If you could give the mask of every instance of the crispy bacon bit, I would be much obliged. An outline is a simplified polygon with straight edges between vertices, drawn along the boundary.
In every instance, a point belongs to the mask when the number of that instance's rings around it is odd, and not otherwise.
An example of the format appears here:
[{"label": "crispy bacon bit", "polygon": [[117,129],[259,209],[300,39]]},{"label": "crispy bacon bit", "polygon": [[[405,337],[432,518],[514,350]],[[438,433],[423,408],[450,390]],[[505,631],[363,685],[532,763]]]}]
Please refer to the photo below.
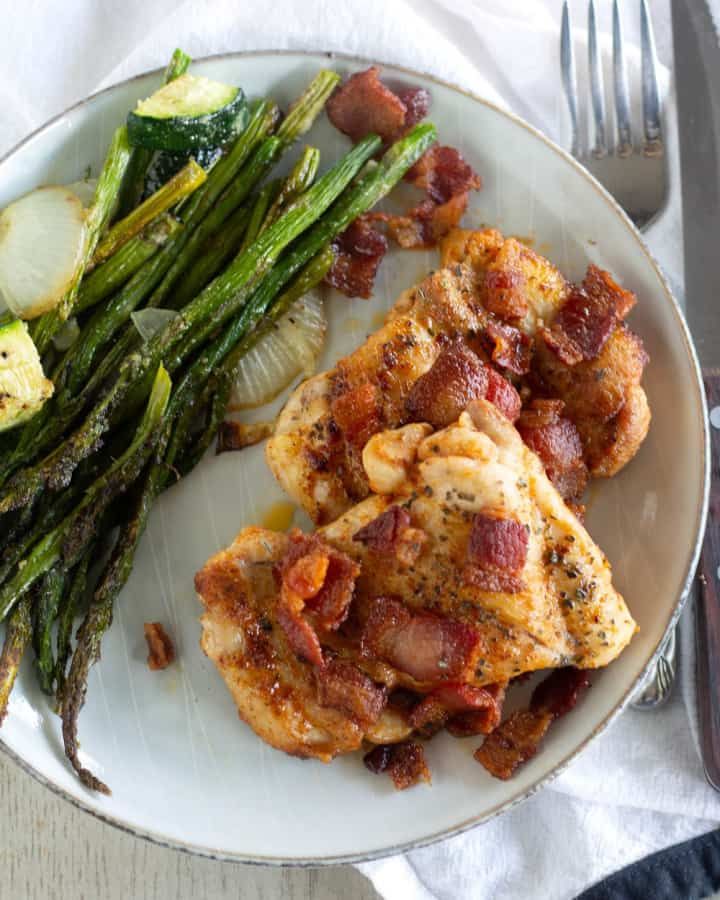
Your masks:
[{"label": "crispy bacon bit", "polygon": [[316,596],[325,582],[330,560],[328,555],[321,551],[319,547],[315,547],[308,553],[298,558],[285,572],[283,576],[284,585],[303,600],[307,600]]},{"label": "crispy bacon bit", "polygon": [[475,758],[494,776],[504,780],[508,779],[522,763],[533,757],[553,721],[569,712],[576,704],[580,694],[589,686],[589,680],[586,672],[569,667],[555,671],[536,688],[532,696],[529,709],[514,713],[488,736],[483,744],[474,754]]},{"label": "crispy bacon bit", "polygon": [[393,554],[404,566],[412,565],[418,558],[427,539],[427,535],[420,529],[411,527],[411,520],[408,511],[402,507],[393,505],[355,533],[353,540],[362,543],[372,552],[380,554]]},{"label": "crispy bacon bit", "polygon": [[144,623],[144,632],[148,647],[148,667],[153,671],[165,669],[175,660],[175,650],[172,641],[166,632],[162,624],[156,623]]},{"label": "crispy bacon bit", "polygon": [[410,526],[411,520],[409,512],[404,508],[398,505],[393,505],[355,533],[353,540],[364,544],[369,550],[380,553],[392,552],[399,541],[403,532]]},{"label": "crispy bacon bit", "polygon": [[582,284],[574,286],[551,327],[543,331],[544,340],[562,362],[569,366],[574,366],[580,362],[594,359],[599,355],[616,326],[625,318],[636,302],[635,295],[621,288],[608,272],[590,264]]},{"label": "crispy bacon bit", "polygon": [[562,402],[558,401],[537,399],[532,401],[530,407],[523,411],[517,424],[518,430],[526,445],[538,455],[549,478],[564,499],[569,500],[580,496],[586,487],[588,476],[588,470],[584,461],[582,443],[576,427],[569,419],[561,416]]},{"label": "crispy bacon bit", "polygon": [[502,709],[506,691],[506,684],[490,684],[481,689],[488,699],[474,708],[459,712],[452,717],[446,727],[453,736],[460,737],[491,733],[498,725],[501,719]]},{"label": "crispy bacon bit", "polygon": [[476,512],[473,519],[467,550],[468,561],[473,565],[492,571],[497,571],[517,575],[522,569],[526,561],[528,542],[528,530],[523,524],[513,519],[501,518]]},{"label": "crispy bacon bit", "polygon": [[318,692],[318,701],[321,706],[337,709],[345,713],[356,721],[363,728],[369,727],[379,719],[387,701],[387,693],[385,688],[376,684],[356,666],[349,662],[333,659],[315,673]]},{"label": "crispy bacon bit", "polygon": [[350,297],[370,298],[372,292],[374,280],[381,261],[387,250],[388,244],[385,236],[372,227],[370,219],[366,216],[359,216],[333,243],[336,254],[333,264],[325,278],[325,282]]},{"label": "crispy bacon bit", "polygon": [[452,198],[472,190],[479,190],[482,185],[481,179],[455,148],[436,144],[429,149],[406,174],[406,179],[426,192],[429,199],[438,205],[443,204]]},{"label": "crispy bacon bit", "polygon": [[499,409],[511,422],[515,421],[520,413],[522,405],[521,398],[514,386],[505,378],[493,369],[488,366],[488,385],[486,399]]},{"label": "crispy bacon bit", "polygon": [[520,765],[533,757],[536,753],[540,743],[553,721],[553,715],[548,712],[537,713],[526,710],[515,712],[486,737],[484,742],[474,753],[475,759],[491,774],[500,779],[505,780],[509,779]]},{"label": "crispy bacon bit", "polygon": [[301,615],[279,602],[276,611],[277,619],[287,638],[289,646],[297,656],[315,666],[323,666],[322,650],[318,636],[311,624]]},{"label": "crispy bacon bit", "polygon": [[348,443],[361,449],[369,438],[379,430],[382,424],[381,403],[378,388],[372,383],[368,381],[350,389],[342,391],[332,400],[331,411],[334,422],[339,427]]},{"label": "crispy bacon bit", "polygon": [[405,131],[418,123],[426,116],[429,110],[431,101],[430,94],[425,88],[419,87],[410,87],[398,91],[397,95],[406,108],[404,127]]},{"label": "crispy bacon bit", "polygon": [[479,358],[461,339],[457,339],[444,348],[430,369],[413,384],[405,405],[411,421],[427,422],[437,428],[445,427],[456,421],[471,400],[486,396],[489,381],[488,368]]},{"label": "crispy bacon bit", "polygon": [[521,270],[505,269],[488,269],[485,274],[482,295],[483,304],[488,311],[507,321],[522,319],[527,312],[528,307],[524,292],[525,278]]},{"label": "crispy bacon bit", "polygon": [[445,203],[437,204],[429,199],[423,200],[404,215],[396,215],[379,212],[367,214],[371,220],[384,222],[391,238],[403,249],[429,249],[435,247],[442,238],[458,225],[467,207],[469,195],[466,191],[449,198]]},{"label": "crispy bacon bit", "polygon": [[530,370],[531,361],[532,341],[527,335],[513,326],[490,320],[485,327],[483,337],[493,361],[499,366],[519,376],[527,374]]},{"label": "crispy bacon bit", "polygon": [[333,125],[356,142],[371,133],[377,134],[386,142],[392,141],[405,127],[407,108],[404,102],[379,80],[380,68],[373,66],[363,72],[355,73],[333,93],[326,106],[328,116]]},{"label": "crispy bacon bit", "polygon": [[404,790],[422,781],[430,784],[431,780],[430,774],[425,758],[422,746],[414,741],[407,741],[392,745],[378,745],[364,757],[364,762],[367,768],[375,774],[386,772],[392,779],[397,790]]},{"label": "crispy bacon bit", "polygon": [[546,711],[551,713],[555,719],[566,714],[574,708],[581,693],[588,689],[590,685],[589,675],[587,671],[571,667],[565,667],[556,670],[536,687],[531,698],[530,708],[534,711]]},{"label": "crispy bacon bit", "polygon": [[297,529],[290,533],[291,543],[287,553],[275,569],[281,588],[279,608],[286,610],[281,623],[294,649],[305,658],[313,661],[318,659],[319,641],[308,633],[308,627],[314,636],[314,630],[301,615],[304,609],[312,612],[318,625],[327,630],[336,630],[347,617],[354,589],[354,584],[361,568],[348,556],[329,545],[317,535],[305,536]]},{"label": "crispy bacon bit", "polygon": [[437,682],[463,680],[473,671],[475,662],[481,650],[481,635],[468,624],[427,612],[414,614],[397,599],[385,597],[374,598],[361,638],[361,651],[363,655],[378,656],[419,681]]},{"label": "crispy bacon bit", "polygon": [[[499,723],[502,701],[504,697],[504,687],[496,685],[480,687],[462,683],[450,683],[436,688],[427,695],[412,710],[409,720],[414,729],[422,730],[423,736],[428,736],[446,725],[449,720],[459,719],[457,727],[468,727],[472,721],[473,734],[488,733]],[[461,719],[461,716],[473,715],[471,719]]]}]

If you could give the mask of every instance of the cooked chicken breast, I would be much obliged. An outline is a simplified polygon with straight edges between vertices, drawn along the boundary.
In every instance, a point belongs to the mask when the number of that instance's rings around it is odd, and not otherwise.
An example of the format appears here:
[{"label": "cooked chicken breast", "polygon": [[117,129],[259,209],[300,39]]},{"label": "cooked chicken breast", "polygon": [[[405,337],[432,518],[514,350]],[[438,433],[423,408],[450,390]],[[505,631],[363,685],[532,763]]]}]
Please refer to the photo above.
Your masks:
[{"label": "cooked chicken breast", "polygon": [[312,536],[278,534],[257,528],[244,529],[230,548],[213,557],[195,579],[204,608],[202,647],[221,671],[243,719],[265,740],[288,753],[325,759],[357,748],[363,739],[386,742],[403,739],[412,729],[414,720],[386,703],[395,687],[411,688],[454,710],[490,708],[498,687],[524,672],[573,665],[587,670],[609,664],[630,641],[636,627],[621,595],[614,589],[607,560],[550,482],[537,456],[525,445],[508,418],[486,399],[473,401],[455,424],[437,432],[421,422],[374,435],[363,449],[362,462],[372,494]]},{"label": "cooked chicken breast", "polygon": [[[373,434],[414,421],[431,421],[435,427],[448,424],[459,415],[458,403],[486,396],[514,420],[520,409],[519,389],[527,405],[531,400],[561,401],[552,435],[535,433],[531,442],[535,448],[558,451],[557,433],[563,436],[561,460],[552,452],[542,458],[557,486],[568,485],[567,500],[582,489],[588,474],[610,477],[634,456],[648,430],[650,413],[640,381],[647,358],[640,341],[622,321],[635,300],[602,271],[591,267],[582,285],[570,285],[550,262],[517,241],[491,229],[480,231],[453,231],[441,246],[444,267],[398,298],[383,327],[333,369],[304,382],[290,398],[267,445],[267,463],[284,488],[319,525],[330,522],[368,494],[368,482],[361,462],[362,448]],[[461,338],[468,350],[447,355],[448,346]],[[484,370],[468,361],[467,351],[476,355]],[[427,375],[421,389],[415,385]]]}]

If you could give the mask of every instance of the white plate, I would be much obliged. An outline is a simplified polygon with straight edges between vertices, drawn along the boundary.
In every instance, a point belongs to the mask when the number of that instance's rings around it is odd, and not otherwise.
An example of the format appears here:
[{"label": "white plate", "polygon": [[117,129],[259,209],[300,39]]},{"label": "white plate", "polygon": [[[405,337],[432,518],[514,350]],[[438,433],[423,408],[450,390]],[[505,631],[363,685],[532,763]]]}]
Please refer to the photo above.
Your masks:
[{"label": "white plate", "polygon": [[[26,660],[1,737],[5,749],[44,782],[80,806],[117,825],[154,840],[213,856],[265,863],[313,864],[364,859],[424,844],[478,824],[527,796],[605,728],[627,699],[677,612],[696,561],[697,540],[705,514],[708,451],[703,398],[695,356],[678,308],[641,239],[610,197],[569,157],[521,121],[470,95],[422,76],[386,67],[385,78],[428,87],[433,97],[432,117],[444,142],[458,147],[483,177],[485,187],[473,200],[467,224],[491,223],[509,234],[527,236],[571,278],[580,279],[589,261],[609,269],[640,298],[630,322],[642,337],[651,357],[644,382],[653,412],[651,432],[636,459],[615,479],[592,486],[589,528],[613,563],[616,580],[642,630],[620,659],[596,677],[589,698],[554,727],[538,755],[507,783],[492,779],[471,757],[477,741],[440,737],[427,746],[434,785],[395,794],[389,780],[368,774],[358,754],[327,765],[290,758],[264,745],[238,718],[227,690],[198,647],[200,608],[193,591],[193,575],[210,554],[229,543],[240,527],[258,522],[282,495],[264,463],[262,447],[208,459],[156,505],[130,580],[117,605],[114,624],[104,642],[102,662],[92,671],[87,704],[79,719],[83,760],[113,788],[111,798],[90,794],[78,782],[64,760],[57,719],[36,686]],[[149,74],[110,89],[69,110],[29,138],[0,164],[0,206],[41,182],[76,180],[90,163],[96,172],[113,130],[135,102],[153,91],[158,74]],[[359,61],[310,55],[266,53],[218,57],[194,64],[198,73],[243,85],[249,95],[270,94],[286,105],[321,66],[331,65],[344,73],[363,66]],[[358,345],[396,295],[433,266],[431,253],[392,253],[383,263],[371,302],[334,296],[330,303],[330,336],[323,367]],[[160,674],[147,670],[143,621],[165,621],[176,640],[179,662]],[[311,135],[326,165],[343,151],[346,141],[324,121]]]}]

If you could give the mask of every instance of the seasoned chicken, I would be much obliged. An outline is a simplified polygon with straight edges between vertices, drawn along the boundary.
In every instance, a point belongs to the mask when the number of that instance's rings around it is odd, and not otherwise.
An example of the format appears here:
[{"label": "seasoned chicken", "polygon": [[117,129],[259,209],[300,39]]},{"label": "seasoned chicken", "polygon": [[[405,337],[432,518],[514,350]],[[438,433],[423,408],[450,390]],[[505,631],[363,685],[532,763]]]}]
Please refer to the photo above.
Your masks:
[{"label": "seasoned chicken", "polygon": [[[473,401],[455,424],[434,433],[428,424],[417,423],[373,435],[361,455],[371,495],[312,536],[278,534],[254,527],[243,530],[230,548],[211,559],[195,579],[204,606],[202,647],[222,672],[243,719],[265,740],[288,753],[325,759],[358,747],[363,739],[385,743],[402,739],[425,722],[428,709],[475,715],[475,733],[492,731],[497,723],[504,684],[524,672],[571,666],[587,669],[608,665],[630,641],[636,626],[620,594],[614,589],[607,560],[550,482],[537,456],[525,444],[505,414],[485,398]],[[400,686],[426,696],[416,708],[403,712],[389,701]]]},{"label": "seasoned chicken", "polygon": [[[589,475],[611,476],[632,458],[648,431],[650,413],[640,381],[647,358],[640,341],[622,321],[635,300],[606,274],[591,266],[582,285],[570,285],[550,262],[517,241],[490,229],[483,231],[453,231],[441,246],[444,267],[398,298],[383,327],[333,369],[304,382],[290,398],[267,445],[267,463],[286,491],[320,524],[328,523],[368,494],[368,483],[361,461],[363,445],[376,433],[416,421],[427,421],[438,427],[449,424],[471,400],[486,397],[514,421],[520,411],[520,394],[531,407],[530,424],[520,417],[521,434],[540,455],[554,482],[568,500],[577,499]],[[532,404],[547,404],[543,422]]]},{"label": "seasoned chicken", "polygon": [[[611,477],[633,458],[646,435],[650,424],[650,410],[640,382],[648,358],[641,341],[621,320],[635,303],[634,297],[616,284],[608,274],[591,266],[582,285],[571,286],[549,261],[515,239],[505,238],[494,229],[475,231],[456,229],[441,244],[442,265],[470,265],[477,279],[478,289],[486,306],[503,318],[502,308],[513,308],[514,298],[520,298],[519,317],[512,322],[527,335],[536,338],[529,381],[544,396],[563,400],[565,414],[578,429],[584,448],[585,459],[591,474],[600,477]],[[552,338],[555,323],[572,312],[574,319],[570,324],[575,337],[583,341],[588,352],[579,358],[563,352]],[[488,279],[508,284],[511,289],[489,290]]]}]

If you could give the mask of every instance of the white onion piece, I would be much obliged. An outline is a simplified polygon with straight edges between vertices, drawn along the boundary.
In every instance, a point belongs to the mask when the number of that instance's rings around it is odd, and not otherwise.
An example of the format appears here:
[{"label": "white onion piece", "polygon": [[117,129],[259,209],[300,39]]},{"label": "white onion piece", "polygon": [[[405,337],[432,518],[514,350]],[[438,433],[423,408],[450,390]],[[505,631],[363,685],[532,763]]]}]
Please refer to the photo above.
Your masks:
[{"label": "white onion piece", "polygon": [[168,309],[151,307],[135,311],[131,314],[131,318],[135,327],[145,343],[150,340],[157,332],[161,330],[178,315],[177,311]]},{"label": "white onion piece", "polygon": [[234,411],[258,407],[273,400],[299,373],[307,377],[314,373],[325,339],[327,324],[324,313],[322,296],[317,289],[301,297],[259,342],[243,357],[239,365],[230,401],[230,409]]},{"label": "white onion piece", "polygon": [[97,179],[88,178],[71,183],[65,186],[75,194],[86,209],[89,208],[94,201],[94,197],[97,184]]},{"label": "white onion piece", "polygon": [[7,206],[0,214],[0,294],[11,311],[21,319],[31,319],[53,309],[70,287],[82,260],[86,236],[84,209],[78,197],[66,187],[50,186],[35,190]]}]

